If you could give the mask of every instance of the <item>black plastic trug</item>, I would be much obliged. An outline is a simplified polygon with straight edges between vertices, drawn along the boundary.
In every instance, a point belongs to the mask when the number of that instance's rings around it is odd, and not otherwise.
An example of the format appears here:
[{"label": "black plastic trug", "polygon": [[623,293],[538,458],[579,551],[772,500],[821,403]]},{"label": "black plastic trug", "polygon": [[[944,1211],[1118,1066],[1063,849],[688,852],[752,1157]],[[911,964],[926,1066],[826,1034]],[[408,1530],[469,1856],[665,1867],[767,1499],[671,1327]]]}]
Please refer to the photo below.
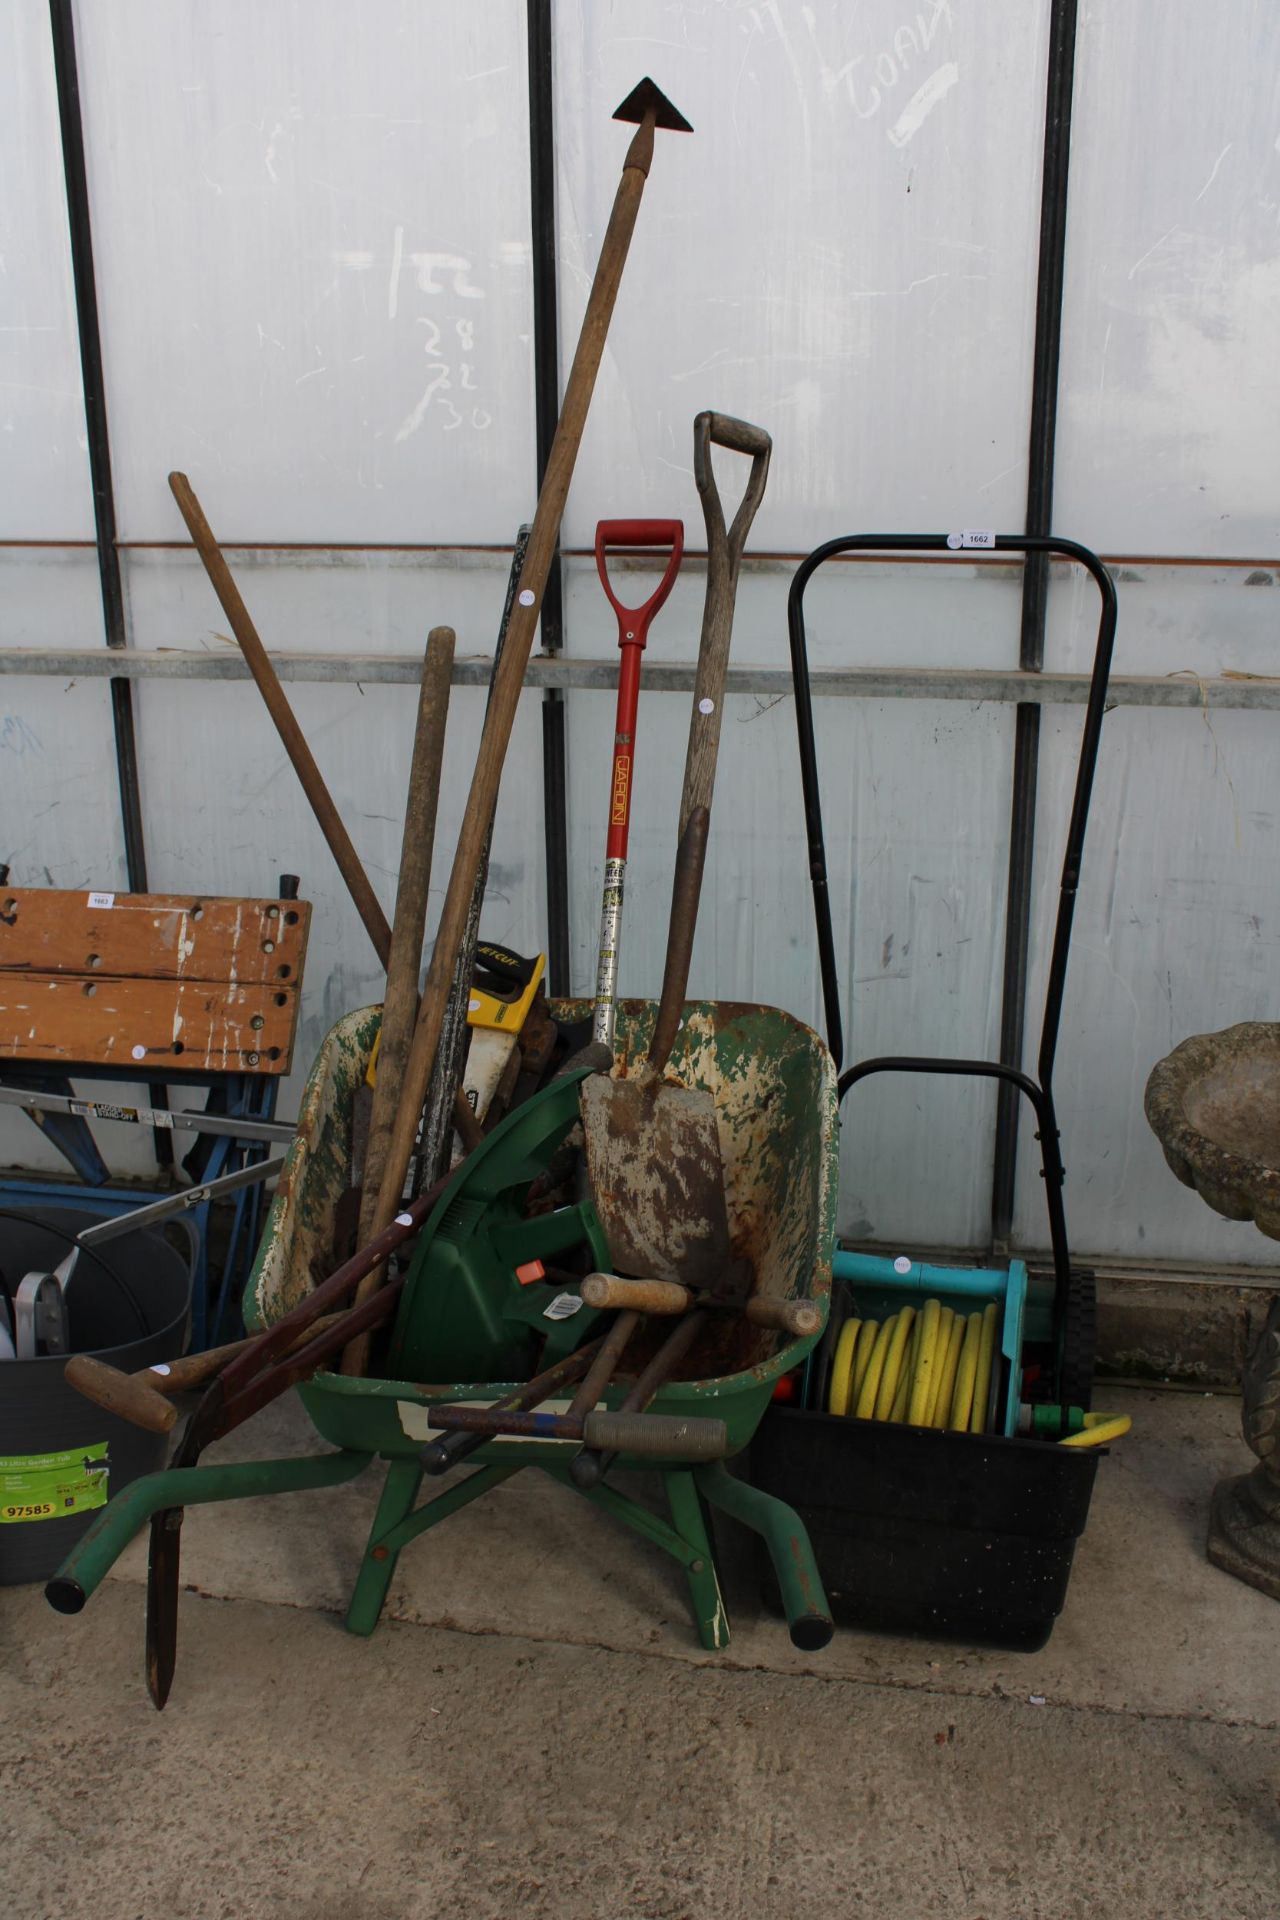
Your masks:
[{"label": "black plastic trug", "polygon": [[751,1447],[751,1483],[791,1504],[807,1528],[833,1615],[844,1624],[1032,1650],[1044,1644],[1064,1603],[1075,1549],[1087,1519],[1100,1450],[904,1427],[775,1407],[766,1414]]}]

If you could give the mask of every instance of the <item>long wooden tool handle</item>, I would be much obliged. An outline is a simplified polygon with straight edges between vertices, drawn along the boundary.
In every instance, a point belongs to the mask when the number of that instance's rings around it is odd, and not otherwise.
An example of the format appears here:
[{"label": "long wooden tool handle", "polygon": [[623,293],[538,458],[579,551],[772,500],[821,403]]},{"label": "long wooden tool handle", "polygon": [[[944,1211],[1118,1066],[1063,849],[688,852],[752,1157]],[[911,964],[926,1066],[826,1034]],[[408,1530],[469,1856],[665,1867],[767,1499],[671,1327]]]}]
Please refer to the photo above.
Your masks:
[{"label": "long wooden tool handle", "polygon": [[[252,1344],[249,1337],[128,1374],[86,1353],[70,1357],[63,1374],[67,1384],[101,1407],[151,1432],[170,1432],[179,1415],[171,1396],[204,1386]],[[322,1316],[298,1335],[293,1347],[298,1348],[343,1317],[336,1313]]]},{"label": "long wooden tool handle", "polygon": [[575,1394],[568,1410],[570,1418],[581,1419],[595,1407],[602,1393],[612,1379],[626,1347],[640,1322],[641,1315],[635,1311],[625,1310],[617,1314],[608,1333],[599,1344],[598,1352]]},{"label": "long wooden tool handle", "polygon": [[408,1204],[387,1227],[272,1325],[246,1342],[240,1354],[232,1358],[221,1380],[227,1396],[247,1385],[267,1365],[297,1346],[299,1333],[312,1329],[322,1316],[338,1306],[371,1267],[384,1264],[391,1253],[421,1228],[449,1183],[444,1178]]},{"label": "long wooden tool handle", "polygon": [[[400,869],[381,1029],[377,1072],[366,1152],[358,1244],[370,1238],[418,1010],[418,980],[423,946],[455,642],[454,630],[441,626],[430,633],[423,669],[406,804]],[[370,1336],[366,1333],[348,1347],[341,1366],[344,1373],[362,1375],[367,1371]],[[354,1299],[358,1305],[381,1285],[382,1269],[374,1269],[359,1285]]]},{"label": "long wooden tool handle", "polygon": [[706,807],[692,811],[682,831],[675,868],[667,951],[659,1006],[648,1055],[648,1065],[656,1074],[665,1066],[678,1030],[688,982],[709,828],[709,816]]},{"label": "long wooden tool handle", "polygon": [[[696,1308],[679,1319],[633,1384],[617,1411],[626,1414],[642,1414],[705,1327],[708,1316],[704,1310]],[[612,1453],[588,1445],[570,1463],[570,1477],[581,1490],[588,1491],[598,1486],[612,1459]]]},{"label": "long wooden tool handle", "polygon": [[588,1448],[605,1453],[622,1452],[655,1458],[703,1461],[721,1458],[729,1452],[727,1425],[722,1419],[602,1410],[585,1415],[583,1437]]},{"label": "long wooden tool handle", "polygon": [[405,1277],[398,1275],[362,1304],[351,1306],[340,1318],[305,1343],[297,1343],[276,1363],[262,1370],[237,1394],[226,1397],[222,1433],[228,1432],[292,1387],[310,1378],[323,1363],[342,1350],[350,1339],[390,1319],[396,1309]]},{"label": "long wooden tool handle", "polygon": [[[157,1367],[140,1370],[133,1378],[163,1394],[176,1394],[203,1386],[249,1347],[254,1336],[246,1336],[240,1340],[198,1353],[187,1355]],[[340,1318],[340,1314],[332,1313],[320,1317],[298,1335],[294,1345],[298,1346]]]},{"label": "long wooden tool handle", "polygon": [[241,596],[229,568],[187,477],[177,470],[169,475],[169,484],[215,592],[253,676],[382,965],[388,966],[392,932]]},{"label": "long wooden tool handle", "polygon": [[[712,804],[740,558],[748,531],[764,493],[772,442],[765,430],[728,416],[703,411],[694,422],[694,472],[705,518],[708,556],[704,608],[680,814],[681,832],[693,808]],[[752,464],[744,495],[728,533],[711,463],[712,444],[751,456]]]},{"label": "long wooden tool handle", "polygon": [[494,812],[502,768],[523,683],[569,487],[612,314],[653,151],[655,116],[650,108],[630,144],[605,236],[540,493],[507,641],[494,682],[448,888],[427,977],[373,1227],[377,1232],[391,1220],[399,1203],[441,1031],[451,978],[464,934],[473,885]]}]

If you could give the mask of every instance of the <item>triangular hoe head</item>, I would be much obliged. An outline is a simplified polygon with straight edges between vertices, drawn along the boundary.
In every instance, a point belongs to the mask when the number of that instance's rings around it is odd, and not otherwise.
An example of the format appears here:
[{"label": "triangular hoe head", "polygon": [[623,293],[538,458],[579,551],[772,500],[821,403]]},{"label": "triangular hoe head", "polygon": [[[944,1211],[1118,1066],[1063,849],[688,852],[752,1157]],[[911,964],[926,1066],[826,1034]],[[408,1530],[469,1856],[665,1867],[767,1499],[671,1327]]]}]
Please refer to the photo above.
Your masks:
[{"label": "triangular hoe head", "polygon": [[613,118],[620,121],[639,124],[651,108],[655,113],[655,126],[660,129],[690,132],[694,129],[650,78],[645,77],[632,91],[614,112]]}]

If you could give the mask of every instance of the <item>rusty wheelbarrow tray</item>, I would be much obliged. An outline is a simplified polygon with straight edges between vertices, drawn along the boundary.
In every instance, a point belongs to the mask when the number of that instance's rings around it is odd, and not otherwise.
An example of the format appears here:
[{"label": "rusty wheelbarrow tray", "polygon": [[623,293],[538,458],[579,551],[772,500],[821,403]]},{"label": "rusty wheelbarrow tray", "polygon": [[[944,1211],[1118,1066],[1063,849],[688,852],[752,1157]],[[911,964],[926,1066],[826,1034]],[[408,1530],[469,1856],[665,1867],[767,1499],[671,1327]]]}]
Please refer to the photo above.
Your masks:
[{"label": "rusty wheelbarrow tray", "polygon": [[[834,1068],[825,1046],[809,1028],[782,1011],[729,1002],[688,1003],[670,1070],[715,1095],[735,1252],[751,1262],[760,1295],[812,1299],[826,1311],[830,1287],[838,1149]],[[368,1635],[376,1624],[402,1546],[527,1465],[537,1466],[567,1486],[575,1442],[522,1436],[489,1440],[473,1457],[478,1470],[452,1479],[419,1507],[423,1445],[438,1435],[428,1425],[431,1408],[447,1403],[489,1404],[518,1390],[528,1372],[501,1378],[483,1364],[429,1385],[431,1328],[450,1326],[447,1236],[455,1187],[444,1196],[421,1233],[390,1353],[413,1351],[412,1378],[361,1378],[323,1372],[296,1388],[320,1437],[341,1451],[315,1460],[316,1485],[382,1457],[389,1468],[346,1619],[350,1631]],[[275,1196],[243,1303],[250,1329],[272,1325],[311,1288],[312,1258],[329,1259],[337,1201],[349,1183],[351,1096],[360,1083],[380,1024],[376,1006],[344,1016],[327,1035],[304,1093],[298,1131]],[[623,1453],[619,1467],[661,1471],[671,1518],[665,1521],[610,1484],[580,1492],[671,1555],[686,1571],[700,1640],[709,1650],[726,1646],[730,1635],[702,1503],[722,1509],[762,1535],[775,1563],[794,1642],[818,1648],[831,1636],[830,1617],[804,1528],[790,1507],[729,1474],[723,1462],[661,1461]],[[738,1319],[718,1318],[689,1355],[688,1377],[669,1380],[652,1404],[654,1413],[717,1417],[725,1422],[730,1455],[747,1446],[781,1376],[802,1361],[820,1334],[796,1339]],[[107,1509],[95,1534],[62,1570],[86,1597],[150,1512],[175,1500],[174,1488],[142,1484],[113,1528]],[[306,1485],[302,1461],[239,1467],[202,1466],[181,1472],[183,1505]],[[577,1122],[578,1077],[556,1083],[502,1124],[478,1152],[500,1156],[518,1127],[539,1128],[543,1148],[559,1144]],[[655,1004],[625,1000],[618,1008],[617,1045],[623,1061],[647,1050]],[[569,1022],[589,1014],[589,1002],[554,1002],[552,1012]],[[573,1319],[572,1347],[590,1338],[592,1313],[585,1308]],[[619,1406],[626,1380],[606,1390],[604,1405]],[[595,1245],[588,1202],[582,1236]]]}]

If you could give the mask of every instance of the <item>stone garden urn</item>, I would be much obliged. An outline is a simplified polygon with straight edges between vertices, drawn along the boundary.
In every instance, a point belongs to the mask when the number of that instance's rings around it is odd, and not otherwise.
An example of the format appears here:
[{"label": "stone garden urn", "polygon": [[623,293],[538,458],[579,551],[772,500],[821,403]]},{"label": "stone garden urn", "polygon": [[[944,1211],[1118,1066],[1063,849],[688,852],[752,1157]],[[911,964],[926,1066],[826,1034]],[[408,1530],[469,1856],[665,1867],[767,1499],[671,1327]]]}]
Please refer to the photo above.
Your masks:
[{"label": "stone garden urn", "polygon": [[[1152,1070],[1145,1093],[1144,1110],[1173,1173],[1225,1218],[1252,1222],[1271,1238],[1280,1240],[1280,1024],[1250,1022],[1186,1039]],[[1251,1472],[1221,1481],[1213,1494],[1207,1550],[1211,1562],[1280,1600],[1280,1296],[1276,1297],[1243,1373],[1242,1435],[1259,1462]]]}]

